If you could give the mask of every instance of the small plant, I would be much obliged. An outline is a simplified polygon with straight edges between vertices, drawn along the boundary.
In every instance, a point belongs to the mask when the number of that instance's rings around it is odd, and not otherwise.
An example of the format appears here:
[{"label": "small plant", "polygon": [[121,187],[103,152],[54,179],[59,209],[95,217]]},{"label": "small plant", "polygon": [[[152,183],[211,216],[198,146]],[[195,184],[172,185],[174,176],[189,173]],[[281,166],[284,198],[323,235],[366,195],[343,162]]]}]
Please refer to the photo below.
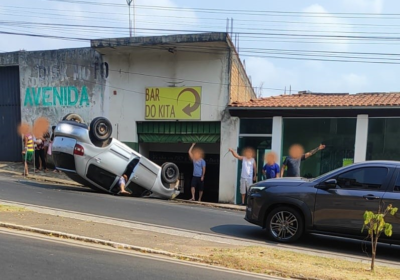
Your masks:
[{"label": "small plant", "polygon": [[378,240],[382,232],[389,238],[392,234],[392,225],[385,222],[385,218],[387,214],[395,215],[399,208],[393,207],[390,203],[382,213],[381,206],[376,214],[371,211],[366,211],[364,214],[364,224],[362,229],[362,233],[366,229],[368,232],[368,238],[370,238],[371,242],[372,249],[371,270],[374,271],[374,267],[376,255]]}]

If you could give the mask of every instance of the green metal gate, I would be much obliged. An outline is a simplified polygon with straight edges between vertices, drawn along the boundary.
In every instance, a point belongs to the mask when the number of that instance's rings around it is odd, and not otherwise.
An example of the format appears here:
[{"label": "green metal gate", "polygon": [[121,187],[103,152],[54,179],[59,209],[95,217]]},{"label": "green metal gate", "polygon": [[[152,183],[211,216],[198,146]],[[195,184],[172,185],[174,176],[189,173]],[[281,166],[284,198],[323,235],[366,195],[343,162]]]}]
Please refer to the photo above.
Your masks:
[{"label": "green metal gate", "polygon": [[220,122],[139,122],[137,125],[137,130],[139,142],[146,143],[216,143],[220,143]]}]

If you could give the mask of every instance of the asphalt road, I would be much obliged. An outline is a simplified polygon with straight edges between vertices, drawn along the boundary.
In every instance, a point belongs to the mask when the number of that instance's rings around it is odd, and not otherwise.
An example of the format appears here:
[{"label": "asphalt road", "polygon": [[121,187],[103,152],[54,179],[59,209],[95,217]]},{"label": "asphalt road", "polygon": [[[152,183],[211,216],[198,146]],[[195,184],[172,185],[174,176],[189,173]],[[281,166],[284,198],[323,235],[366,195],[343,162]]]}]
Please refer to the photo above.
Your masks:
[{"label": "asphalt road", "polygon": [[111,249],[103,249],[92,247],[88,248],[86,243],[84,248],[77,243],[35,237],[31,235],[9,234],[0,231],[0,268],[2,280],[26,279],[31,280],[42,280],[92,279],[100,280],[121,279],[129,279],[152,280],[156,279],[173,280],[221,279],[221,280],[268,279],[273,278],[251,276],[241,273],[211,268],[207,266],[189,264],[181,261],[177,261],[130,253],[126,253]]},{"label": "asphalt road", "polygon": [[[88,189],[45,184],[35,182],[19,181],[9,177],[0,176],[0,199],[43,206],[121,219],[183,229],[232,237],[273,244],[266,240],[264,230],[248,223],[243,218],[244,212],[233,211],[186,204],[180,204],[159,200],[112,196],[113,195],[95,193]],[[289,246],[299,249],[314,250],[325,253],[336,253],[345,254],[351,257],[365,257],[362,242],[340,238],[313,235],[300,242]],[[400,261],[400,247],[383,244],[378,247],[378,258],[383,260]]]}]

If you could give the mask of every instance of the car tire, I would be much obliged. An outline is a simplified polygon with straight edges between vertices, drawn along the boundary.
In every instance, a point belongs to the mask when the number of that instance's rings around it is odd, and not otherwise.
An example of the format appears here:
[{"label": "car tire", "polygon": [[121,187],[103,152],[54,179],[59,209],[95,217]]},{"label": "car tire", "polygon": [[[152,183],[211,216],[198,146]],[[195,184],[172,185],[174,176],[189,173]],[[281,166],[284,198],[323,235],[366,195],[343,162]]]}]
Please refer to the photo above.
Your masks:
[{"label": "car tire", "polygon": [[173,163],[164,163],[162,166],[161,176],[164,183],[171,184],[176,183],[179,177],[179,168]]},{"label": "car tire", "polygon": [[91,140],[94,142],[99,143],[103,143],[110,139],[112,134],[112,126],[111,122],[107,119],[103,117],[98,117],[94,119],[93,119],[91,123],[90,124],[90,128],[89,132]]},{"label": "car tire", "polygon": [[74,121],[80,123],[84,123],[84,122],[83,118],[79,115],[77,114],[71,113],[64,116],[62,120],[65,121]]},{"label": "car tire", "polygon": [[291,207],[285,206],[281,206],[272,210],[267,216],[265,225],[268,237],[273,240],[279,242],[285,243],[289,243],[297,241],[303,234],[304,230],[304,221],[302,216],[299,211]]}]

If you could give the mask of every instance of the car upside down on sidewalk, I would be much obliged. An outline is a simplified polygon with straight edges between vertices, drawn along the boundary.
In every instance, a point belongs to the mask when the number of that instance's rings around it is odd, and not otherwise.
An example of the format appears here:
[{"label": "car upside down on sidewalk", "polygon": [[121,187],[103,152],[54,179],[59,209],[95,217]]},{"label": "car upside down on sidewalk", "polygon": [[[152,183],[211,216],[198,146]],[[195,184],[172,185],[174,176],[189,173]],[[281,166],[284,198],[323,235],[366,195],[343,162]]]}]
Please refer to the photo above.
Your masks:
[{"label": "car upside down on sidewalk", "polygon": [[161,166],[159,166],[111,136],[112,136],[112,126],[109,120],[103,117],[98,117],[92,120],[89,126],[85,124],[83,119],[79,115],[73,114],[68,114],[56,125],[54,141],[52,145],[52,152],[56,168],[64,172],[69,178],[94,190],[106,192],[113,194],[119,193],[119,180],[124,174],[129,178],[125,188],[134,196],[149,196],[167,199],[173,199],[179,195],[178,184],[179,186],[179,168],[173,163],[165,163]]}]

